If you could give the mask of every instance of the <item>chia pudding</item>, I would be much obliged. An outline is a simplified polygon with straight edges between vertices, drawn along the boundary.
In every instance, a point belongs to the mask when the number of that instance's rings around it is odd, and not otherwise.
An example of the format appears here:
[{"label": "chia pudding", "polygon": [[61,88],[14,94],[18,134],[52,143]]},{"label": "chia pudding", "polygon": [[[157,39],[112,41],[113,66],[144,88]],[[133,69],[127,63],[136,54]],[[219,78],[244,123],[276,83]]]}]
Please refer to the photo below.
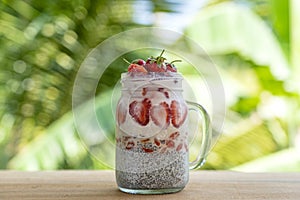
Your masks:
[{"label": "chia pudding", "polygon": [[[187,122],[187,106],[183,98],[181,85],[182,77],[176,70],[175,65],[166,62],[161,53],[160,57],[148,59],[146,63],[141,60],[135,61],[130,64],[128,68],[128,73],[123,73],[121,78],[122,88],[122,94],[117,106],[116,119],[116,178],[119,188],[123,191],[134,193],[139,193],[139,191],[156,191],[173,192],[182,190],[188,182],[189,166]],[[162,72],[157,68],[159,65],[164,68]],[[167,65],[171,65],[172,69],[168,69]]]}]

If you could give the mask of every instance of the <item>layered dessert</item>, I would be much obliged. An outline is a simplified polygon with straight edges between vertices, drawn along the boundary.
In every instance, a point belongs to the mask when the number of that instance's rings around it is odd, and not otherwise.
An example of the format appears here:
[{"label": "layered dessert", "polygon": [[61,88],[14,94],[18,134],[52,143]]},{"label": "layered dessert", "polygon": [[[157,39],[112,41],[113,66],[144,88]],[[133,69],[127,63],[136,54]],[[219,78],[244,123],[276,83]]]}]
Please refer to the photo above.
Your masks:
[{"label": "layered dessert", "polygon": [[177,71],[174,62],[168,63],[162,54],[156,58],[152,57],[146,60],[139,59],[129,63],[128,69],[127,73],[122,74],[122,96],[118,103],[116,115],[117,124],[116,131],[116,177],[119,188],[124,191],[136,193],[140,190],[147,191],[147,190],[168,191],[179,191],[186,185],[188,178],[189,163],[188,158],[187,107],[182,96],[182,89],[181,85],[182,77]]}]

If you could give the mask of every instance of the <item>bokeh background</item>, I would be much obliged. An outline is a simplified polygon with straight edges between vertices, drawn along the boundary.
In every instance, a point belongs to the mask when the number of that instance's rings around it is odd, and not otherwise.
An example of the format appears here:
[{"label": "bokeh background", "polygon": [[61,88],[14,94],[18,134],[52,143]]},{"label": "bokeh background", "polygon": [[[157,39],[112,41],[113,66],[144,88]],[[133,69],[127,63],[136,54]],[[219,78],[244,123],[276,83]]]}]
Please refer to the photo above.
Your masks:
[{"label": "bokeh background", "polygon": [[[91,50],[104,40],[120,32],[139,27],[161,27],[180,32],[197,42],[206,51],[218,68],[222,79],[226,97],[226,115],[221,135],[209,155],[204,169],[215,170],[260,171],[300,171],[300,84],[299,80],[300,68],[300,0],[195,0],[191,1],[171,0],[95,0],[1,0],[0,6],[0,169],[38,170],[61,169],[106,169],[110,167],[105,164],[105,159],[110,159],[114,153],[102,145],[105,156],[102,161],[93,156],[81,141],[75,127],[72,112],[72,89],[77,72],[84,59]],[[106,108],[115,85],[126,68],[126,64],[121,59],[113,62],[113,67],[109,67],[101,78],[97,89],[96,106],[99,110],[98,115],[100,121],[104,121],[104,130],[110,139],[114,141],[114,121],[100,109]],[[179,65],[179,70],[192,79],[194,71]],[[126,56],[129,60],[138,57],[147,58],[142,52],[134,52]],[[89,100],[83,98],[81,108],[84,114],[84,103]],[[179,38],[174,43],[183,41]]]}]

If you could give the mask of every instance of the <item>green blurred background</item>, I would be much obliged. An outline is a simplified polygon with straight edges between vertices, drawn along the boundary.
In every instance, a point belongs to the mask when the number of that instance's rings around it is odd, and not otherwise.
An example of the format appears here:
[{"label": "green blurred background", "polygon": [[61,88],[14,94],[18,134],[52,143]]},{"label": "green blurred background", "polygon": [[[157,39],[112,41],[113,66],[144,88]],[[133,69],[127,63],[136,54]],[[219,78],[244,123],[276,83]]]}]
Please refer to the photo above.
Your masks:
[{"label": "green blurred background", "polygon": [[[89,152],[80,139],[73,121],[72,110],[72,91],[75,78],[80,65],[91,50],[104,40],[120,32],[139,27],[162,27],[181,32],[195,41],[203,47],[218,67],[224,86],[226,98],[226,115],[223,132],[209,155],[204,169],[251,171],[300,171],[300,123],[299,102],[300,83],[298,78],[300,73],[300,1],[294,0],[195,0],[191,1],[171,0],[122,0],[118,1],[106,0],[93,1],[89,0],[1,0],[0,9],[0,169],[40,170],[59,169],[108,169],[105,160],[113,157],[113,151],[105,151],[104,163]],[[120,78],[120,73],[126,71],[126,65],[121,62],[107,69],[101,79],[97,90],[96,105],[100,110],[106,107],[113,87]],[[104,119],[105,132],[114,140],[113,118],[107,118],[103,112],[98,112],[100,121]],[[129,58],[149,56],[137,52],[131,54]],[[180,68],[185,75],[192,77],[194,72]]]}]

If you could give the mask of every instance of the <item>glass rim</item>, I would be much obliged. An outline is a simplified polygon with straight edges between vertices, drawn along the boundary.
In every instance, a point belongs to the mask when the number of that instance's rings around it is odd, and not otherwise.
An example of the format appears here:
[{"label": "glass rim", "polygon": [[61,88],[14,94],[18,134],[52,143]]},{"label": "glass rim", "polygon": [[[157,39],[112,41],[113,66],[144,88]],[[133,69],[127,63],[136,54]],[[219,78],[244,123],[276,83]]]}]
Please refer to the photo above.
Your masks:
[{"label": "glass rim", "polygon": [[141,73],[138,72],[132,73],[125,72],[121,74],[121,82],[128,81],[146,81],[150,79],[151,81],[156,80],[164,80],[181,79],[182,81],[183,77],[182,74],[178,72],[151,72],[145,73],[141,72]]}]

